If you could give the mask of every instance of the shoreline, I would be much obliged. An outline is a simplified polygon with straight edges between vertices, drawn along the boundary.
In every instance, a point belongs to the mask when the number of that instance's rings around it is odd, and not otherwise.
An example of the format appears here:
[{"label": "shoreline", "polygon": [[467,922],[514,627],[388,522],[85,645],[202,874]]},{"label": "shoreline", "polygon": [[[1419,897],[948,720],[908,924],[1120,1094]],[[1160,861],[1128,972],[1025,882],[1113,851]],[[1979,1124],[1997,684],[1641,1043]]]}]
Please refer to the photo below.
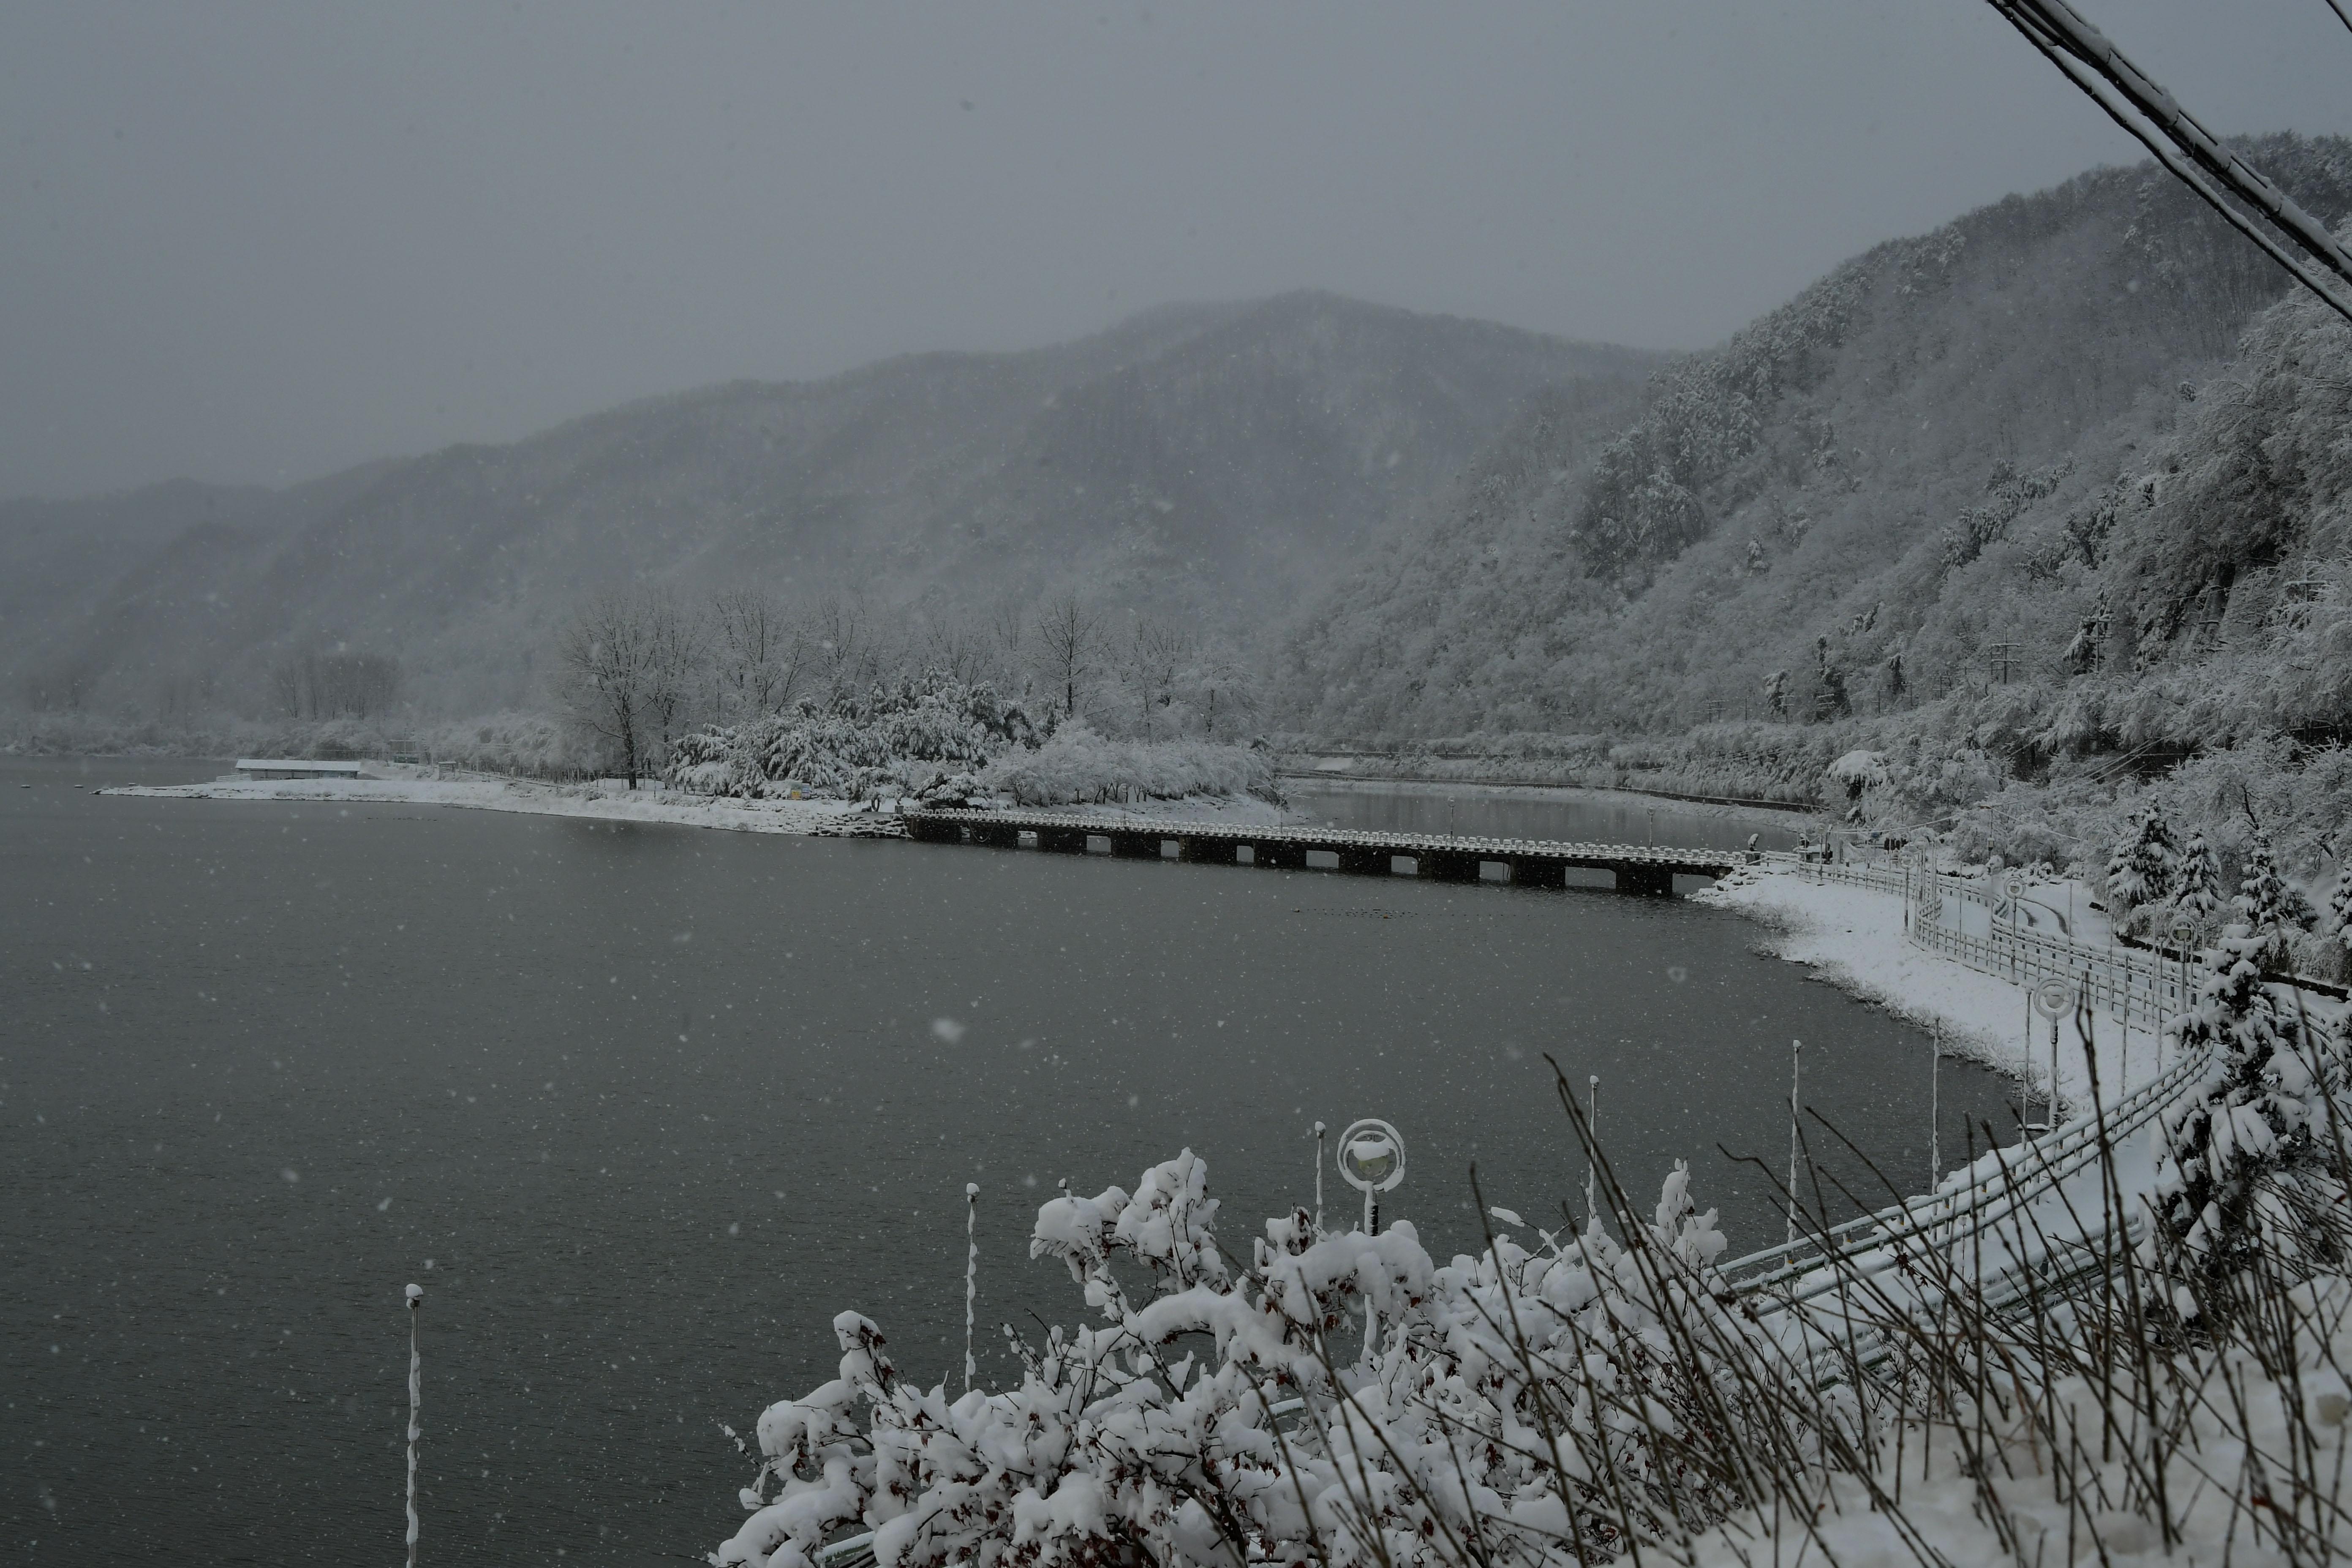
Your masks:
[{"label": "shoreline", "polygon": [[[654,824],[792,836],[821,835],[859,824],[895,822],[894,813],[867,811],[858,803],[837,800],[755,800],[690,795],[653,785],[630,792],[616,779],[562,784],[491,775],[445,778],[393,771],[391,775],[330,780],[261,780],[230,777],[183,784],[127,784],[104,787],[97,794],[147,798],[432,805],[587,820]],[[1282,809],[1251,797],[1195,797],[1131,805],[1088,805],[1055,808],[1110,822],[1156,821],[1171,818],[1276,823],[1284,819]]]},{"label": "shoreline", "polygon": [[[2052,1054],[2048,1020],[2032,1014],[2029,987],[1985,973],[1911,942],[1903,929],[1903,900],[1896,894],[1848,885],[1812,883],[1788,870],[1744,870],[1691,896],[1695,901],[1742,914],[1764,929],[1759,954],[1808,966],[1821,981],[1916,1026],[1939,1029],[1945,1054],[1965,1058],[2042,1094],[2048,1091]],[[2159,1042],[2160,1019],[2152,1012],[2135,1009],[2128,1018],[2102,1005],[2094,1010],[2090,1026],[2102,1097],[2112,1100],[2154,1078],[2171,1057]],[[2058,1090],[2063,1107],[2078,1111],[2091,1105],[2091,1080],[2078,1023],[2062,1020],[2056,1049]],[[2307,1003],[2315,1015],[2339,1025],[2346,1011],[2342,1004]]]},{"label": "shoreline", "polygon": [[614,780],[572,785],[491,777],[446,779],[398,776],[332,780],[255,780],[232,777],[189,784],[111,786],[100,794],[150,798],[432,805],[591,820],[662,824],[803,836],[858,814],[850,803],[822,801],[739,801],[686,795],[656,788],[602,787]]}]

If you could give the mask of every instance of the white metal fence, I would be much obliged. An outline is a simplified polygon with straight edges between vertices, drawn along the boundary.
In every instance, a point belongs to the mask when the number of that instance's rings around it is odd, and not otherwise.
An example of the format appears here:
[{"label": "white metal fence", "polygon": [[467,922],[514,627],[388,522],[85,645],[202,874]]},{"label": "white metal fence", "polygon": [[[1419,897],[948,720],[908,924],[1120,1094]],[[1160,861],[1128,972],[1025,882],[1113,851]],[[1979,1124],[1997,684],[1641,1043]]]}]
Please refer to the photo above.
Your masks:
[{"label": "white metal fence", "polygon": [[[1898,868],[1818,864],[1800,867],[1797,874],[1819,883],[1851,885],[1895,894],[1903,900],[1906,937],[1912,942],[1979,972],[2028,987],[2053,976],[2072,984],[2091,1003],[2117,1016],[2129,1026],[2150,1028],[2183,1007],[2194,993],[2197,964],[2127,948],[2094,946],[2018,925],[2006,897],[1967,879]],[[1942,918],[1946,910],[1952,904],[1971,904],[1987,911],[1987,933],[1978,937]]]}]

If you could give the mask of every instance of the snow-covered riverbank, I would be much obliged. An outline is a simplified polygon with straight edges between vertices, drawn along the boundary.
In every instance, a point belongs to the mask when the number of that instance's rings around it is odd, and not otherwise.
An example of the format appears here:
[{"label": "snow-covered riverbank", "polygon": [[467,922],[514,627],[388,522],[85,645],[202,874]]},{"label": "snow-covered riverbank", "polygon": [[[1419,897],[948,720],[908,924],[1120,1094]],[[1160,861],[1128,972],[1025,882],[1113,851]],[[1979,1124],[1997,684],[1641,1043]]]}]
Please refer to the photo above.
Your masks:
[{"label": "snow-covered riverbank", "polygon": [[[633,792],[619,779],[561,784],[477,774],[437,776],[432,769],[369,763],[371,776],[353,779],[258,780],[232,776],[205,783],[173,785],[122,785],[103,790],[105,794],[164,798],[424,805],[615,822],[654,823],[760,833],[805,836],[872,816],[857,804],[837,800],[745,799],[696,795],[647,783]],[[1246,795],[1061,807],[1064,814],[1101,818],[1107,822],[1169,819],[1272,825],[1286,819],[1282,808]]]},{"label": "snow-covered riverbank", "polygon": [[[1984,973],[1911,942],[1904,931],[1904,900],[1896,893],[1845,884],[1815,882],[1792,868],[1768,867],[1742,872],[1693,896],[1695,900],[1748,915],[1769,929],[1763,950],[1780,959],[1811,966],[1827,982],[1924,1026],[1940,1026],[1947,1049],[2034,1083],[2036,1102],[2046,1090],[2052,1058],[2049,1021],[2032,1015],[2028,986]],[[2146,1006],[2136,1006],[2127,1018],[2108,1006],[2095,1009],[2090,1025],[2101,1090],[2111,1099],[2142,1084],[2159,1071],[2158,1018]],[[2091,1080],[2081,1031],[2072,1017],[2061,1021],[2057,1058],[2059,1093],[2072,1106],[2090,1104]],[[2079,891],[2073,920],[2075,940],[2098,946],[2108,932]],[[2344,1012],[2342,1005],[2308,998],[2311,1010],[2334,1021]],[[2034,889],[2045,908],[2063,908],[2064,890]]]},{"label": "snow-covered riverbank", "polygon": [[[1793,870],[1775,868],[1739,874],[1694,895],[1694,900],[1748,915],[1768,931],[1760,949],[1782,960],[1812,967],[1827,982],[1924,1026],[1940,1026],[1947,1049],[2014,1074],[2021,1065],[2029,1002],[2026,988],[1977,972],[1908,942],[1903,928],[1903,902],[1897,896],[1855,886],[1814,883]],[[2154,1062],[2143,1022],[2132,1068],[2143,1077]],[[2062,1068],[2062,1092],[2071,1092],[2081,1070],[2078,1061],[2072,1077]],[[2116,1068],[2122,1068],[2121,1025],[2114,1027]],[[2038,1069],[2047,1072],[2047,1031],[2044,1026]],[[2109,1078],[2109,1063],[2102,1058],[2103,1079]]]},{"label": "snow-covered riverbank", "polygon": [[192,799],[425,805],[608,821],[663,823],[746,831],[804,835],[850,816],[852,805],[839,801],[721,800],[647,785],[632,792],[615,779],[565,784],[476,775],[435,778],[428,771],[383,767],[387,776],[319,780],[257,780],[236,777],[184,785],[114,787],[103,794]]}]

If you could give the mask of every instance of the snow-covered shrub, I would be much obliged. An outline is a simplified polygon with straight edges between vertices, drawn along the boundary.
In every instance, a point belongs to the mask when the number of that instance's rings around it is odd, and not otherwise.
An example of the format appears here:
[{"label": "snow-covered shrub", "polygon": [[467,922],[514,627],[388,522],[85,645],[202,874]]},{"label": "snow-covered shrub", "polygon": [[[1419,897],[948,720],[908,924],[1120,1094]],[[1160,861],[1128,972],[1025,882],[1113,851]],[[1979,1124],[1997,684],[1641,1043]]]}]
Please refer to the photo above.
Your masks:
[{"label": "snow-covered shrub", "polygon": [[[1679,1162],[1644,1213],[1609,1178],[1605,1208],[1617,1228],[1519,1242],[1526,1223],[1501,1208],[1485,1250],[1437,1266],[1407,1223],[1378,1237],[1322,1232],[1303,1209],[1266,1220],[1245,1261],[1222,1249],[1204,1164],[1188,1150],[1145,1172],[1134,1189],[1059,1196],[1038,1209],[1029,1252],[1063,1262],[1094,1321],[1013,1342],[1018,1384],[950,1397],[900,1376],[872,1319],[838,1314],[839,1376],[763,1413],[742,1526],[709,1558],[721,1567],[808,1568],[823,1547],[866,1531],[878,1568],[1580,1568],[1630,1556],[1682,1564],[1790,1563],[1822,1545],[1824,1561],[1994,1564],[2045,1556],[2017,1544],[2072,1541],[2074,1563],[2185,1543],[2184,1560],[2316,1561],[2352,1545],[2352,1513],[2342,1496],[2352,1344],[2344,1191],[2325,1161],[2341,1061],[2305,1056],[2249,963],[2218,974],[2183,1038],[2218,1043],[2212,1079],[2177,1117],[2154,1194],[2102,1137],[2100,1182],[2012,1214],[2029,1252],[2074,1247],[2087,1218],[2116,1227],[2154,1196],[2166,1223],[2089,1268],[2058,1269],[1998,1311],[1971,1298],[1975,1248],[1862,1249],[1786,1283],[1831,1289],[1800,1310],[1731,1290],[1717,1268],[1727,1244]],[[2000,1194],[2034,1155],[2003,1148],[1945,1184]]]},{"label": "snow-covered shrub", "polygon": [[1282,799],[1271,755],[1255,748],[1196,741],[1147,742],[1106,739],[1081,721],[1067,722],[1035,750],[1007,753],[980,776],[984,784],[1025,806],[1116,802],[1139,796],[1167,800],[1203,795],[1251,795],[1279,804]]},{"label": "snow-covered shrub", "polygon": [[[760,1471],[743,1499],[751,1514],[712,1563],[807,1568],[821,1543],[862,1524],[883,1568],[1067,1568],[1137,1562],[1239,1568],[1244,1561],[1368,1568],[1453,1563],[1445,1544],[1479,1535],[1499,1563],[1537,1563],[1616,1553],[1632,1531],[1655,1531],[1695,1412],[1677,1346],[1760,1344],[1751,1325],[1719,1301],[1708,1280],[1726,1238],[1690,1200],[1686,1166],[1673,1172],[1630,1250],[1599,1228],[1527,1247],[1505,1235],[1482,1254],[1436,1265],[1403,1221],[1381,1235],[1318,1233],[1304,1210],[1269,1219],[1244,1266],[1220,1250],[1203,1163],[1189,1151],[1144,1173],[1135,1190],[1057,1197],[1039,1209],[1030,1253],[1065,1263],[1098,1325],[1050,1329],[1041,1342],[1012,1337],[1024,1369],[1018,1386],[950,1399],[944,1384],[922,1389],[898,1374],[875,1323],[854,1311],[835,1318],[840,1377],[761,1415]],[[1378,1329],[1350,1363],[1333,1345],[1354,1335],[1369,1307]],[[1149,1300],[1133,1300],[1115,1263],[1151,1280]],[[1303,1415],[1277,1422],[1272,1405],[1303,1398]]]},{"label": "snow-covered shrub", "polygon": [[984,768],[992,758],[1035,739],[1035,731],[1020,705],[1003,702],[987,684],[969,685],[936,671],[826,709],[804,700],[791,715],[766,715],[736,726],[712,727],[680,738],[664,778],[673,787],[700,794],[753,798],[793,795],[860,799],[887,793],[919,795]]}]

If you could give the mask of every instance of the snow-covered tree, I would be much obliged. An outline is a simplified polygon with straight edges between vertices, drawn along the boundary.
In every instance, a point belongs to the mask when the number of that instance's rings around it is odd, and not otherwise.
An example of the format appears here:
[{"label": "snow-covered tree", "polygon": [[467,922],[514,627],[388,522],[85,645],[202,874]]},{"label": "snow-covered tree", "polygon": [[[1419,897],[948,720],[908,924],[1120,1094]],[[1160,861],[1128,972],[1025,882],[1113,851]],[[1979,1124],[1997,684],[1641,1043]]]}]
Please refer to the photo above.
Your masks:
[{"label": "snow-covered tree", "polygon": [[2257,1245],[2252,1213],[2259,1173],[2309,1148],[2314,1133],[2324,1130],[2331,1097],[2343,1089],[2342,1045],[2323,1024],[2282,1001],[2263,981],[2264,944],[2259,936],[2230,936],[2221,941],[2221,963],[2203,976],[2197,1003],[2166,1026],[2179,1048],[2214,1047],[2213,1066],[2199,1088],[2164,1116],[2168,1147],[2158,1168],[2157,1194],[2176,1237],[2215,1267],[2228,1265],[2227,1249]]},{"label": "snow-covered tree", "polygon": [[2280,875],[2268,832],[2255,832],[2234,906],[2249,929],[2250,954],[2263,970],[2276,972],[2292,967],[2286,932],[2294,922],[2291,893]]},{"label": "snow-covered tree", "polygon": [[2194,921],[2203,922],[2221,907],[2220,868],[2202,831],[2193,832],[2179,859],[2174,898],[2175,904]]},{"label": "snow-covered tree", "polygon": [[722,590],[712,599],[710,619],[713,673],[717,689],[714,707],[720,718],[734,721],[772,714],[792,704],[810,659],[807,631],[783,611],[772,595],[753,587]]},{"label": "snow-covered tree", "polygon": [[2329,901],[2330,934],[2333,942],[2346,951],[2347,956],[2352,956],[2352,859],[2347,859],[2342,868]]},{"label": "snow-covered tree", "polygon": [[1063,700],[1062,715],[1066,720],[1077,716],[1079,686],[1091,678],[1105,636],[1100,616],[1090,604],[1075,593],[1066,593],[1051,601],[1038,615],[1034,629],[1048,688],[1058,689]]},{"label": "snow-covered tree", "polygon": [[2161,901],[2170,893],[2174,881],[2177,856],[2174,837],[2153,804],[2146,806],[2115,847],[2107,868],[2106,886],[2109,896],[2120,914],[2136,906]]},{"label": "snow-covered tree", "polygon": [[664,765],[695,687],[704,647],[699,623],[667,595],[653,589],[628,589],[599,595],[582,606],[559,637],[560,691],[577,726],[611,746],[633,789],[641,774]]}]

